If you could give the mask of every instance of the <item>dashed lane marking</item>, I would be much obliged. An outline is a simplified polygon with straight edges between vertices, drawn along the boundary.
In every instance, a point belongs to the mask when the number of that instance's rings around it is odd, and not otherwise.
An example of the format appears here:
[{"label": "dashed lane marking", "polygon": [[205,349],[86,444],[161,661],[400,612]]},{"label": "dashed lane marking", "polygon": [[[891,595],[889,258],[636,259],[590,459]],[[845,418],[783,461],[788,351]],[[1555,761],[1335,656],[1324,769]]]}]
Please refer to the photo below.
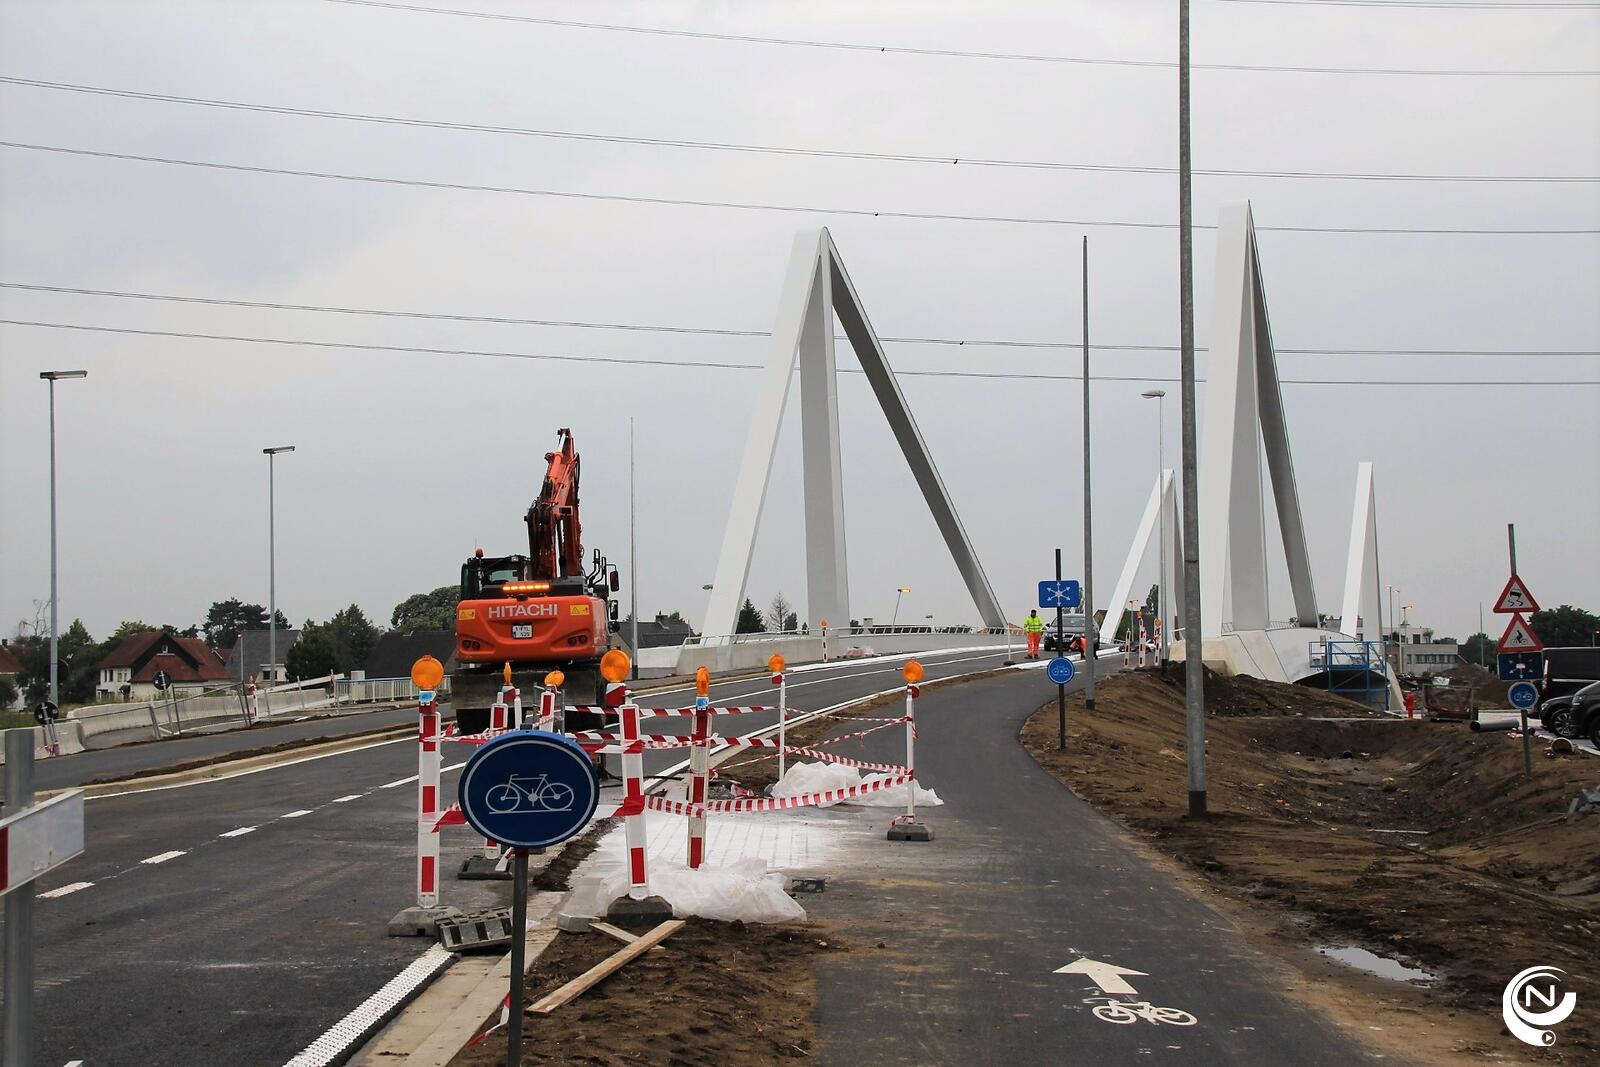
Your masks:
[{"label": "dashed lane marking", "polygon": [[38,897],[43,899],[60,898],[90,887],[95,883],[85,881],[77,882],[62,886],[55,889],[39,893]]},{"label": "dashed lane marking", "polygon": [[174,850],[143,859],[141,863],[147,865],[154,865],[163,863],[186,854],[188,850]]},{"label": "dashed lane marking", "polygon": [[330,803],[346,803],[360,798],[365,794],[351,794],[336,798]]},{"label": "dashed lane marking", "polygon": [[312,814],[312,809],[301,809],[284,814],[281,818],[288,819],[297,818]]},{"label": "dashed lane marking", "polygon": [[255,826],[246,826],[227,831],[217,836],[224,838],[230,838],[242,836],[249,833],[253,832],[258,828]]}]

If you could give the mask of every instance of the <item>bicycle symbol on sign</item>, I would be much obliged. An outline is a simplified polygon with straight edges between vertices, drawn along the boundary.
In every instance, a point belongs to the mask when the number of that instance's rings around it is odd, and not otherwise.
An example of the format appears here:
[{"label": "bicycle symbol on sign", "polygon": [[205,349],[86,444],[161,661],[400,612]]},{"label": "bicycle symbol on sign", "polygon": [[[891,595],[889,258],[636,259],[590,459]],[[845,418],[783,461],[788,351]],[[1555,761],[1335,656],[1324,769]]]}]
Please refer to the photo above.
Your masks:
[{"label": "bicycle symbol on sign", "polygon": [[1096,1018],[1106,1022],[1122,1025],[1133,1024],[1142,1019],[1153,1024],[1166,1024],[1178,1026],[1191,1026],[1197,1023],[1196,1017],[1189,1013],[1175,1008],[1154,1005],[1149,1002],[1131,1002],[1109,1000],[1094,1004],[1092,1011]]},{"label": "bicycle symbol on sign", "polygon": [[490,789],[485,799],[489,810],[497,814],[506,814],[516,812],[559,812],[573,810],[576,792],[569,786],[558,782],[549,782],[547,774],[535,776],[513,775],[505,782]]}]

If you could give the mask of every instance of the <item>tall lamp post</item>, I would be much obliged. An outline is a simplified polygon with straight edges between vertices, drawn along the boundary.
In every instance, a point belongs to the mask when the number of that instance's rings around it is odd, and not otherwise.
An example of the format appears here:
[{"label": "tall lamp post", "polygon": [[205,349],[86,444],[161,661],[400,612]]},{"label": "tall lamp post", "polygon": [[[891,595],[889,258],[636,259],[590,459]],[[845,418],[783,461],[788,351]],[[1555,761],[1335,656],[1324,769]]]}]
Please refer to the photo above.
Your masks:
[{"label": "tall lamp post", "polygon": [[40,378],[49,382],[49,439],[50,497],[50,633],[49,660],[49,701],[59,708],[58,648],[57,525],[56,454],[54,389],[56,381],[87,378],[87,370],[41,371]]},{"label": "tall lamp post", "polygon": [[[1387,586],[1390,611],[1389,615],[1390,629],[1398,638],[1398,629],[1396,605],[1396,598],[1401,591],[1400,587]],[[1400,674],[1398,661],[1399,651],[1395,650],[1389,656],[1396,674]],[[1383,636],[1385,648],[1388,649],[1397,644],[1397,640],[1391,641],[1390,632],[1385,632]]]},{"label": "tall lamp post", "polygon": [[[268,663],[270,667],[276,668],[276,624],[275,585],[275,459],[276,455],[295,451],[295,445],[264,448],[263,453],[269,457],[269,654]],[[282,680],[275,676],[273,680],[274,684]]]},{"label": "tall lamp post", "polygon": [[909,587],[901,587],[897,589],[897,598],[895,607],[891,622],[891,628],[897,623],[898,612],[903,595],[911,591]]},{"label": "tall lamp post", "polygon": [[1157,653],[1159,663],[1164,669],[1168,658],[1167,649],[1172,622],[1167,609],[1168,592],[1165,572],[1168,541],[1166,498],[1162,483],[1164,475],[1164,390],[1152,389],[1141,393],[1142,398],[1158,400],[1158,472],[1157,491],[1159,495],[1158,595],[1156,611],[1158,619],[1164,620]]}]

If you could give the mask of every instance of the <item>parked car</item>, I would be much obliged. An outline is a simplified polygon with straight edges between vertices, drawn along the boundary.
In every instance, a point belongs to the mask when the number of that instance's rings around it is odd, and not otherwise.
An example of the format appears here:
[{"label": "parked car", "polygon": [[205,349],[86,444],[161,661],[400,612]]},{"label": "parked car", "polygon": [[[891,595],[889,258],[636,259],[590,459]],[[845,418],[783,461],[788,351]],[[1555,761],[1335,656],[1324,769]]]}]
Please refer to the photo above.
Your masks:
[{"label": "parked car", "polygon": [[1544,723],[1547,729],[1561,737],[1570,738],[1587,737],[1600,747],[1600,680],[1569,695],[1555,698],[1544,709]]},{"label": "parked car", "polygon": [[1568,697],[1600,680],[1600,648],[1577,646],[1549,648],[1544,650],[1545,675],[1537,682],[1540,699],[1538,713],[1546,728],[1554,730],[1547,716],[1556,709],[1567,706],[1560,698]]},{"label": "parked car", "polygon": [[[1066,634],[1066,655],[1082,656],[1084,647],[1084,639],[1082,635],[1076,634]],[[1043,647],[1045,651],[1060,652],[1061,648],[1055,630],[1046,629],[1043,641]]]}]

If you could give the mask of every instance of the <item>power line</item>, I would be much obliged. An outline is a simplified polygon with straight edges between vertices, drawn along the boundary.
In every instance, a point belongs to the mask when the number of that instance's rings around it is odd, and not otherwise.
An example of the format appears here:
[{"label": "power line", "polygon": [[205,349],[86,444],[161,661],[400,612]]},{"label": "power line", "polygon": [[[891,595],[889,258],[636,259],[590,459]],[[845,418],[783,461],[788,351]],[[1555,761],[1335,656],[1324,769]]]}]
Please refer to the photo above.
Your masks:
[{"label": "power line", "polygon": [[[760,370],[762,365],[698,360],[655,360],[638,358],[374,344],[292,338],[282,338],[129,328],[32,320],[0,319],[0,325],[126,335],[375,352],[383,352],[637,366],[734,370]],[[1564,387],[1600,385],[1600,379],[1553,381],[1313,379],[1280,378],[1285,385],[1364,386],[1409,386],[1442,387],[1475,386],[1502,388],[1510,386],[1549,386]],[[1081,381],[1080,375],[1013,372],[931,370],[897,370],[895,375],[906,377]],[[1091,380],[1141,383],[1177,381],[1175,377],[1154,375],[1093,375]],[[856,368],[838,368],[845,373],[864,373]]]},{"label": "power line", "polygon": [[[0,75],[0,84],[92,95],[240,111],[406,127],[598,143],[611,143],[736,153],[976,167],[1163,175],[1176,174],[1176,167],[1084,163],[1038,160],[827,149],[557,130],[274,105],[204,97],[194,97]],[[1567,184],[1600,182],[1600,175],[1508,175],[1379,173],[1203,168],[1192,173],[1214,177],[1244,177],[1395,182],[1416,181],[1463,183],[1546,183]]]},{"label": "power line", "polygon": [[[1169,230],[1176,228],[1176,223],[880,210],[628,195],[450,182],[260,166],[114,152],[5,141],[0,141],[0,148],[248,173],[303,177],[382,185],[624,203],[839,216],[1032,225]],[[1547,236],[1600,234],[1597,228],[1427,228],[1367,227],[1257,226],[1257,232],[1289,232],[1358,235],[1442,235]],[[1194,229],[1216,229],[1197,225]]]},{"label": "power line", "polygon": [[[571,320],[542,319],[263,301],[175,294],[161,294],[0,281],[0,289],[229,307],[438,321],[663,333],[668,334],[752,338],[769,338],[771,332],[759,330]],[[1496,349],[1276,348],[1279,355],[1420,356],[1451,357],[1600,357],[1600,350]],[[889,343],[966,347],[989,347],[1023,349],[1076,349],[1081,342],[1030,341],[1007,339],[884,336],[879,339]],[[1149,352],[1165,353],[1178,351],[1176,345],[1120,344],[1098,344],[1093,347],[1103,351]]]},{"label": "power line", "polygon": [[[807,48],[1023,62],[1167,69],[1177,67],[1172,61],[993,52],[733,34],[569,20],[367,0],[327,0],[334,3],[412,13],[444,15],[587,30]],[[1193,63],[1193,69],[1233,71],[1363,75],[1579,77],[1600,76],[1600,71],[1568,70],[1503,70],[1328,67],[1210,63]]]}]

